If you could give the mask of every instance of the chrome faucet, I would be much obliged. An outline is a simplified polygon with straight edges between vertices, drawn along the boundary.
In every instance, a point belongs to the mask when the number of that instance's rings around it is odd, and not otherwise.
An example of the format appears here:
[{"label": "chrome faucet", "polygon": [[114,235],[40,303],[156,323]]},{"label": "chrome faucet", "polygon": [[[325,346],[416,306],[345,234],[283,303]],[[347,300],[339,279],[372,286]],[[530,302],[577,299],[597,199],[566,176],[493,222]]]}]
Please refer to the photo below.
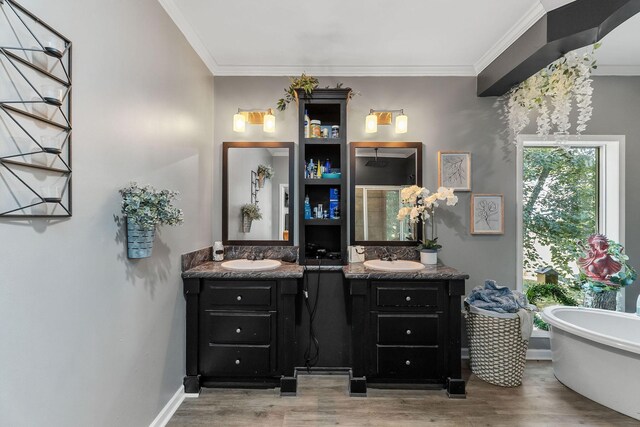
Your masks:
[{"label": "chrome faucet", "polygon": [[247,260],[255,261],[258,260],[262,260],[264,259],[264,255],[263,252],[254,250],[252,250],[247,256]]},{"label": "chrome faucet", "polygon": [[380,260],[385,261],[395,261],[399,258],[396,254],[392,253],[385,247],[381,247],[381,251],[378,254]]}]

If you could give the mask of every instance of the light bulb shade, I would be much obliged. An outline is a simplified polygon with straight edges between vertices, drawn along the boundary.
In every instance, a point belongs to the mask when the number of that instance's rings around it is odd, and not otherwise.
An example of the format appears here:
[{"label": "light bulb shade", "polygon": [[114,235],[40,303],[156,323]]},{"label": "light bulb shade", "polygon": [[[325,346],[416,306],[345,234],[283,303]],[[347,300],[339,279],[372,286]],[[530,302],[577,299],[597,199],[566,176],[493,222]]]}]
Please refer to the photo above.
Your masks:
[{"label": "light bulb shade", "polygon": [[402,114],[401,114],[396,117],[395,124],[395,132],[398,133],[406,133],[408,130],[408,119],[406,115]]},{"label": "light bulb shade", "polygon": [[366,116],[365,125],[365,132],[368,133],[376,133],[377,131],[377,116],[373,113]]},{"label": "light bulb shade", "polygon": [[272,133],[275,132],[275,116],[269,112],[269,113],[265,114],[264,117],[263,131],[268,133]]},{"label": "light bulb shade", "polygon": [[246,123],[245,116],[239,113],[233,115],[233,131],[236,132],[244,132],[246,128]]}]

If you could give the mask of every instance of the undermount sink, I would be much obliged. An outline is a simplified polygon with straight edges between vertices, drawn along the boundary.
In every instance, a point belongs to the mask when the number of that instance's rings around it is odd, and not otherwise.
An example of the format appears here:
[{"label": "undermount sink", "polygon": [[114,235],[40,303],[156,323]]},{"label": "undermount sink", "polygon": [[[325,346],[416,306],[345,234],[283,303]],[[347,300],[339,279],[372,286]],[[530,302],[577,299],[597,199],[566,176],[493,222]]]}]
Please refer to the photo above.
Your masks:
[{"label": "undermount sink", "polygon": [[418,271],[423,269],[426,267],[424,265],[418,262],[406,260],[385,261],[381,260],[370,260],[364,262],[364,266],[371,269],[384,271],[395,272],[407,272]]},{"label": "undermount sink", "polygon": [[280,261],[271,259],[258,260],[239,259],[235,260],[227,261],[221,264],[222,267],[226,269],[240,271],[264,271],[276,269],[282,265]]}]

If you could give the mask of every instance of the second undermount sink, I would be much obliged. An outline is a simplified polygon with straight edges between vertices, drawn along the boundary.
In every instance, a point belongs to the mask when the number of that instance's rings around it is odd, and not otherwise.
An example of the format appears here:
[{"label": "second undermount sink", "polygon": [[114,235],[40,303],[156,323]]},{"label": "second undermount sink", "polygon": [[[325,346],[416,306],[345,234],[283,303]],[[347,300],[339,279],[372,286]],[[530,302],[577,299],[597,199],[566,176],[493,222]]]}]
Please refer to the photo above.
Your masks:
[{"label": "second undermount sink", "polygon": [[395,272],[407,272],[418,271],[423,269],[426,267],[424,265],[418,262],[406,260],[385,261],[381,260],[370,260],[364,262],[364,266],[371,269],[384,271]]},{"label": "second undermount sink", "polygon": [[272,270],[276,269],[282,265],[280,261],[271,259],[256,260],[240,259],[228,261],[222,263],[221,266],[226,269],[238,271],[265,271]]}]

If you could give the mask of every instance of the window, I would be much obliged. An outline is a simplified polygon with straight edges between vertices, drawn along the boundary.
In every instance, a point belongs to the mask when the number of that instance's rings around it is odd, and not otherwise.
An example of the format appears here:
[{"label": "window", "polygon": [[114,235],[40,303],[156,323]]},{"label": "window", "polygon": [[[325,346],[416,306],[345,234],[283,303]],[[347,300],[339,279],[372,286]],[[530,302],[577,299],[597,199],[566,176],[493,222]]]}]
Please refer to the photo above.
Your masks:
[{"label": "window", "polygon": [[525,289],[528,281],[535,281],[536,269],[550,266],[560,274],[560,281],[577,273],[575,241],[596,232],[602,233],[615,240],[622,241],[624,234],[624,187],[624,164],[623,160],[624,137],[612,137],[596,136],[571,139],[561,145],[553,141],[545,141],[535,137],[520,136],[518,144],[517,175],[518,245],[517,285],[520,290]]}]

